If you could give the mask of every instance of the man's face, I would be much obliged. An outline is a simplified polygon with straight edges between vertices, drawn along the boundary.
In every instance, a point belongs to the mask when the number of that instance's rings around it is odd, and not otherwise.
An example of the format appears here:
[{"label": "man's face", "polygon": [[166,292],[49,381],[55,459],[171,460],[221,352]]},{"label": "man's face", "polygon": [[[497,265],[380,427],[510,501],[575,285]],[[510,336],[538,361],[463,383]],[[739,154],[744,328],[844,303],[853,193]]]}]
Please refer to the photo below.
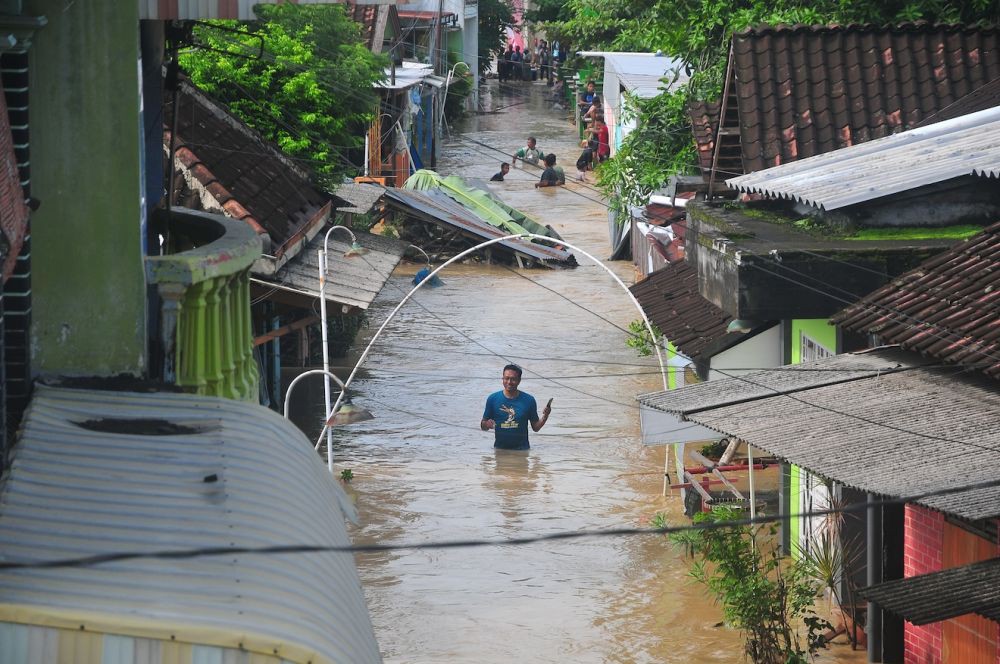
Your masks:
[{"label": "man's face", "polygon": [[592,81],[587,84],[587,88],[588,92],[594,92],[595,90],[595,85]]},{"label": "man's face", "polygon": [[521,380],[521,379],[517,372],[508,369],[503,372],[502,378],[502,382],[504,390],[510,392],[516,391]]},{"label": "man's face", "polygon": [[534,139],[528,139],[527,144],[528,148],[534,149],[536,145],[536,140]]},{"label": "man's face", "polygon": [[509,164],[505,163],[501,165],[501,172],[505,175],[509,172],[510,168]]}]

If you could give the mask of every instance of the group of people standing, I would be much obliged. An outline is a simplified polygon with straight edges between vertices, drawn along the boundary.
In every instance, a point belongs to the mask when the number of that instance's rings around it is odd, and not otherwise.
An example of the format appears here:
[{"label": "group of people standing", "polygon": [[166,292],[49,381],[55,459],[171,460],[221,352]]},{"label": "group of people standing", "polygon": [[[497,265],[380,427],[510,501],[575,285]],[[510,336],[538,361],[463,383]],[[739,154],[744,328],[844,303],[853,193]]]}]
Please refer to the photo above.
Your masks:
[{"label": "group of people standing", "polygon": [[521,46],[508,43],[507,48],[498,58],[498,78],[501,82],[514,80],[523,81],[545,80],[552,86],[555,69],[567,58],[565,52],[557,41],[550,46],[546,40],[540,40],[536,38],[532,48],[522,50]]}]

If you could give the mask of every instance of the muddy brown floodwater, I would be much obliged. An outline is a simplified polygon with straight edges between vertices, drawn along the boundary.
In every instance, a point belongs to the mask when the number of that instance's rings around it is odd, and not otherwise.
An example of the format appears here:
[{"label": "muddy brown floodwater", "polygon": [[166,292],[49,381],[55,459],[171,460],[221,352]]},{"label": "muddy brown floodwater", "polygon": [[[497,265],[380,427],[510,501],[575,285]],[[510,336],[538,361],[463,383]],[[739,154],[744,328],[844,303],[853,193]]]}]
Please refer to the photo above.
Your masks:
[{"label": "muddy brown floodwater", "polygon": [[[566,532],[647,525],[656,512],[666,512],[671,522],[685,523],[678,497],[661,497],[663,449],[642,447],[635,395],[662,387],[655,359],[639,358],[625,344],[624,327],[640,316],[606,272],[580,255],[580,267],[570,270],[513,270],[500,266],[453,266],[441,273],[444,287],[421,290],[390,323],[353,387],[354,398],[375,412],[377,419],[337,431],[334,450],[337,469],[351,469],[355,478],[349,486],[361,519],[351,533],[356,543],[422,543],[455,540],[500,540]],[[739,633],[720,626],[720,610],[687,576],[688,562],[660,536],[608,537],[358,555],[357,562],[383,656],[389,662],[740,662]],[[472,118],[454,131],[437,170],[487,180],[530,133],[572,173],[578,150],[573,126],[547,102],[545,86],[526,84],[499,94],[493,82],[491,103],[505,110]],[[517,169],[493,189],[508,202],[554,228],[569,242],[603,259],[609,252],[606,209],[593,186],[572,182],[566,188],[534,189],[537,172]],[[540,433],[532,434],[529,453],[493,452],[491,434],[478,430],[486,394],[499,389],[501,368],[509,360],[524,366],[522,388],[541,402],[554,397],[551,420]],[[357,339],[361,349],[409,287],[415,267],[403,267],[391,278],[370,314],[372,326]],[[627,285],[633,282],[632,264],[621,261],[610,266]],[[864,661],[842,646],[833,661]]]}]

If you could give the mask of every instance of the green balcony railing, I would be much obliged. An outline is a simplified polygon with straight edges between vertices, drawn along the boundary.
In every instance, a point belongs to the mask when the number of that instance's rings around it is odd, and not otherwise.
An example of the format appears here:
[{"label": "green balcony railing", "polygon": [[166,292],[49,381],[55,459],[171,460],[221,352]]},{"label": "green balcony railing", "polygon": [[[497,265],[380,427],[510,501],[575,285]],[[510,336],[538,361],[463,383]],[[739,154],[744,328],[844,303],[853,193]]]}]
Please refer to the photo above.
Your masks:
[{"label": "green balcony railing", "polygon": [[191,392],[255,402],[258,398],[258,371],[254,357],[250,312],[249,272],[254,261],[261,256],[262,241],[248,225],[220,215],[175,208],[167,216],[165,212],[158,218],[158,225],[167,239],[168,254],[146,257],[147,282],[156,286],[162,303],[160,332],[163,352],[163,379]]}]

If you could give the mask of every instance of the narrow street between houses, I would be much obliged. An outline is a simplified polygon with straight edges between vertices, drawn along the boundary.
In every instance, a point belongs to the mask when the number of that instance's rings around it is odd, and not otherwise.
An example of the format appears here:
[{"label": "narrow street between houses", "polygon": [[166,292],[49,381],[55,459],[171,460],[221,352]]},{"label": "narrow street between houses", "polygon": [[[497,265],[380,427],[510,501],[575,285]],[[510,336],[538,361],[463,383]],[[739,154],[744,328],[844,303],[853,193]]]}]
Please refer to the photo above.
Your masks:
[{"label": "narrow street between houses", "polygon": [[[513,270],[497,265],[455,265],[442,272],[443,287],[422,289],[391,322],[353,386],[352,394],[374,411],[377,419],[337,431],[334,448],[336,468],[352,470],[354,480],[348,485],[361,517],[352,534],[356,544],[521,538],[560,532],[643,526],[659,511],[672,523],[686,523],[678,499],[661,497],[663,448],[642,448],[635,394],[662,388],[655,358],[640,358],[625,345],[625,327],[640,316],[627,297],[602,268],[580,255],[580,267],[568,270]],[[689,562],[663,537],[596,537],[566,541],[364,554],[356,558],[383,657],[390,662],[732,662],[741,659],[740,634],[720,625],[720,610],[688,576]],[[546,86],[525,84],[500,93],[493,82],[491,104],[502,111],[473,117],[454,129],[438,169],[440,173],[487,180],[531,134],[544,152],[555,152],[570,175],[568,186],[535,190],[538,170],[512,169],[505,182],[490,185],[505,201],[555,228],[566,241],[603,259],[608,253],[607,210],[594,186],[574,181],[577,135],[563,111],[553,110]],[[532,434],[530,453],[493,452],[493,435],[479,429],[485,396],[500,388],[501,368],[509,361],[524,366],[522,388],[542,403],[554,397],[551,419],[541,432]],[[407,290],[416,266],[400,267],[380,296],[356,345],[358,353]],[[838,644],[822,661],[863,661],[863,654]],[[610,264],[626,285],[633,281],[631,262]]]}]

